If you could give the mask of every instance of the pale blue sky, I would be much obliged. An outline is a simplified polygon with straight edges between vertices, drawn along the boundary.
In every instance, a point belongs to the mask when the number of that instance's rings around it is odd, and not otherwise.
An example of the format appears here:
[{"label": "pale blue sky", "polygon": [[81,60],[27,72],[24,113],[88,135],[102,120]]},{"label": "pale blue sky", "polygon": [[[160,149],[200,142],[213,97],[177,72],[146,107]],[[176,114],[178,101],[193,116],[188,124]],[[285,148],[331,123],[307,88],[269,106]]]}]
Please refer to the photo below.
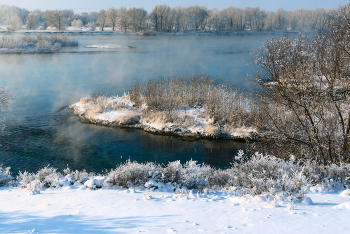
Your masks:
[{"label": "pale blue sky", "polygon": [[242,8],[249,6],[255,7],[258,6],[262,9],[269,10],[276,10],[281,7],[287,10],[294,10],[300,8],[310,9],[321,8],[330,8],[328,7],[336,8],[341,4],[345,4],[348,0],[268,0],[264,1],[260,0],[219,0],[215,1],[211,0],[161,0],[163,1],[155,0],[149,0],[145,1],[135,0],[60,0],[0,0],[0,4],[13,5],[30,10],[39,9],[43,10],[50,9],[72,9],[78,13],[85,11],[98,11],[101,9],[107,9],[113,6],[117,8],[121,6],[130,7],[142,7],[148,11],[151,11],[152,7],[158,4],[166,4],[172,7],[177,6],[181,6],[185,7],[191,5],[199,5],[208,7],[209,9],[214,8],[222,9],[231,5]]}]

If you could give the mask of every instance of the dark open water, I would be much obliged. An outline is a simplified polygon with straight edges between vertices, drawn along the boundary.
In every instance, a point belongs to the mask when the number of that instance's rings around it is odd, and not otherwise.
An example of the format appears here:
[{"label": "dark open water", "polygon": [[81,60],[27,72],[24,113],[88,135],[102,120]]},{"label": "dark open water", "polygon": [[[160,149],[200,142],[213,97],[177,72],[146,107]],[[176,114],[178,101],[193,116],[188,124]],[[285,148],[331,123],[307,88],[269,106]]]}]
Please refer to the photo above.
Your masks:
[{"label": "dark open water", "polygon": [[[57,54],[26,54],[0,55],[0,86],[9,86],[15,95],[16,102],[12,112],[5,114],[7,127],[0,134],[0,164],[11,167],[14,174],[26,170],[32,172],[48,165],[61,169],[68,167],[75,169],[98,172],[112,168],[130,158],[140,162],[151,161],[165,164],[169,161],[181,160],[182,163],[192,158],[200,163],[204,162],[217,167],[227,168],[238,150],[246,148],[245,143],[225,140],[213,141],[204,140],[198,141],[184,141],[176,137],[153,135],[139,130],[123,128],[112,128],[83,124],[71,114],[67,106],[78,101],[80,97],[96,91],[105,90],[111,95],[121,95],[128,90],[130,82],[138,80],[143,81],[153,77],[179,75],[209,74],[213,79],[219,79],[225,84],[250,91],[250,85],[247,79],[247,74],[252,74],[253,66],[249,65],[251,52],[257,49],[269,35],[215,36],[160,36],[152,37],[105,35],[82,35],[73,37],[80,42],[79,47],[67,47]],[[134,49],[117,49],[109,50],[85,48],[87,46],[101,43],[134,46]]]}]

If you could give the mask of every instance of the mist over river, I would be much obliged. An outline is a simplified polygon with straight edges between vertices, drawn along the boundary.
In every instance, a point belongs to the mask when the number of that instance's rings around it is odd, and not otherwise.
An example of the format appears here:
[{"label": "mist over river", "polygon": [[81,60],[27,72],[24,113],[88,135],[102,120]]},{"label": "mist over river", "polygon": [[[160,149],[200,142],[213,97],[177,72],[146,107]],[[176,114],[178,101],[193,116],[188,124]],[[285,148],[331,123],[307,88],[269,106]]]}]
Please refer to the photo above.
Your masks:
[{"label": "mist over river", "polygon": [[[90,172],[100,172],[105,169],[110,169],[130,158],[139,162],[147,161],[167,164],[167,162],[179,160],[183,163],[191,159],[206,163],[219,168],[227,168],[238,150],[247,148],[245,143],[226,140],[211,141],[207,140],[193,141],[183,141],[180,137],[153,135],[137,129],[123,128],[111,128],[80,123],[78,118],[72,115],[67,105],[77,102],[83,95],[90,95],[95,91],[107,91],[109,95],[124,95],[132,81],[145,81],[154,77],[180,75],[188,76],[200,73],[209,74],[212,79],[218,79],[224,84],[250,91],[250,84],[247,80],[248,74],[253,75],[254,66],[249,65],[251,57],[250,53],[257,49],[271,34],[259,35],[212,36],[156,36],[88,35],[71,36],[80,43],[78,47],[63,47],[60,53],[50,54],[0,54],[0,87],[8,86],[12,90],[16,101],[12,111],[5,114],[6,127],[0,134],[0,164],[11,167],[12,173],[18,173],[19,170],[33,172],[48,165],[60,169],[67,167],[80,170],[85,169]],[[108,44],[136,47],[134,48],[116,48],[112,49],[86,48],[87,45]]]}]

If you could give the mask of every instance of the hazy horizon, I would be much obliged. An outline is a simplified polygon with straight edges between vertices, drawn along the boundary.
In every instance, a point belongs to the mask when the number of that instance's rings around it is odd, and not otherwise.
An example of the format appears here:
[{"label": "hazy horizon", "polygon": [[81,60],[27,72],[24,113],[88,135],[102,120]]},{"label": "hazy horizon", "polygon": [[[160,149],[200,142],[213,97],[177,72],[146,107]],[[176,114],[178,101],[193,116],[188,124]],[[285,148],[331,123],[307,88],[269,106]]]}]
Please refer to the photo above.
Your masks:
[{"label": "hazy horizon", "polygon": [[154,0],[145,1],[131,0],[127,2],[119,0],[100,0],[99,2],[95,1],[73,0],[63,0],[59,1],[49,0],[34,0],[30,1],[26,0],[2,0],[0,4],[17,6],[31,11],[37,9],[43,10],[62,9],[71,9],[78,13],[85,12],[98,11],[102,9],[107,9],[111,7],[117,7],[124,6],[128,8],[131,7],[141,7],[150,12],[155,5],[162,4],[166,4],[172,7],[178,6],[185,7],[192,5],[196,5],[205,6],[209,9],[217,8],[222,9],[230,6],[234,6],[242,8],[249,7],[259,7],[262,9],[270,11],[275,11],[279,8],[283,8],[288,11],[295,10],[301,8],[307,9],[326,8],[337,8],[338,6],[347,2],[346,0],[328,1],[330,0],[306,1],[300,0],[290,1],[268,0],[270,1],[252,0],[240,1],[236,0],[232,1],[215,1],[215,2],[207,0],[187,0],[189,1],[181,0],[175,1],[165,0],[161,2]]}]

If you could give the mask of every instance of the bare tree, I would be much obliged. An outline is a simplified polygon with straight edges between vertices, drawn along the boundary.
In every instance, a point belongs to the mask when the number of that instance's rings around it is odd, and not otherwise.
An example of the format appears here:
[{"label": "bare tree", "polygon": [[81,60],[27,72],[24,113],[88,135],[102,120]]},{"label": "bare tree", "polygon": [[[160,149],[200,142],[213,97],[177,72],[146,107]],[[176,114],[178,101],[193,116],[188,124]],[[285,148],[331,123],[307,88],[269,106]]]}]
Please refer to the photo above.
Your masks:
[{"label": "bare tree", "polygon": [[152,10],[151,15],[151,19],[156,31],[165,31],[167,18],[170,12],[170,7],[165,4],[163,5],[156,5]]},{"label": "bare tree", "polygon": [[117,24],[118,15],[117,14],[117,10],[113,7],[111,8],[109,8],[106,12],[106,23],[110,26],[111,26],[113,31],[115,31],[115,27]]},{"label": "bare tree", "polygon": [[350,103],[350,50],[349,41],[350,3],[336,10],[329,24],[330,32],[318,35],[312,40],[302,35],[296,38],[290,37],[269,40],[255,53],[254,60],[263,70],[256,76],[256,82],[263,91],[259,101],[260,111],[258,124],[263,131],[261,144],[267,145],[277,153],[287,156],[291,154],[300,157],[309,157],[325,165],[329,163],[344,162],[350,162]]},{"label": "bare tree", "polygon": [[48,24],[53,26],[57,28],[56,29],[60,30],[64,30],[68,23],[68,18],[74,15],[74,12],[71,10],[48,10],[45,12],[45,16],[44,16]]},{"label": "bare tree", "polygon": [[279,8],[276,13],[276,20],[277,28],[281,30],[286,28],[287,22],[287,13],[283,8]]},{"label": "bare tree", "polygon": [[39,17],[37,13],[33,11],[28,14],[26,24],[27,28],[29,28],[31,30],[36,29],[38,27],[39,23]]},{"label": "bare tree", "polygon": [[180,7],[174,7],[172,10],[173,17],[174,23],[174,27],[176,32],[179,32],[181,29],[181,17],[182,19],[184,12],[183,14],[183,9]]},{"label": "bare tree", "polygon": [[97,16],[97,25],[100,27],[101,31],[104,31],[104,28],[106,24],[106,20],[107,16],[106,15],[106,11],[104,10],[100,10],[100,11]]},{"label": "bare tree", "polygon": [[118,24],[120,28],[120,30],[124,31],[125,34],[129,26],[130,21],[129,18],[128,12],[126,8],[125,7],[121,7],[119,8],[118,9]]},{"label": "bare tree", "polygon": [[229,7],[222,10],[221,13],[221,14],[223,18],[226,22],[228,24],[228,28],[231,30],[233,30],[236,25],[236,20],[235,16],[237,12],[237,8],[235,7],[229,6]]},{"label": "bare tree", "polygon": [[147,15],[147,11],[142,8],[138,8],[132,7],[134,8],[129,8],[128,13],[130,19],[130,23],[132,26],[134,31],[137,32],[141,30],[142,29],[146,19]]},{"label": "bare tree", "polygon": [[188,11],[191,16],[191,20],[192,24],[196,31],[201,25],[202,27],[204,23],[206,18],[207,18],[208,14],[206,7],[201,7],[197,5],[193,6],[188,7]]}]

